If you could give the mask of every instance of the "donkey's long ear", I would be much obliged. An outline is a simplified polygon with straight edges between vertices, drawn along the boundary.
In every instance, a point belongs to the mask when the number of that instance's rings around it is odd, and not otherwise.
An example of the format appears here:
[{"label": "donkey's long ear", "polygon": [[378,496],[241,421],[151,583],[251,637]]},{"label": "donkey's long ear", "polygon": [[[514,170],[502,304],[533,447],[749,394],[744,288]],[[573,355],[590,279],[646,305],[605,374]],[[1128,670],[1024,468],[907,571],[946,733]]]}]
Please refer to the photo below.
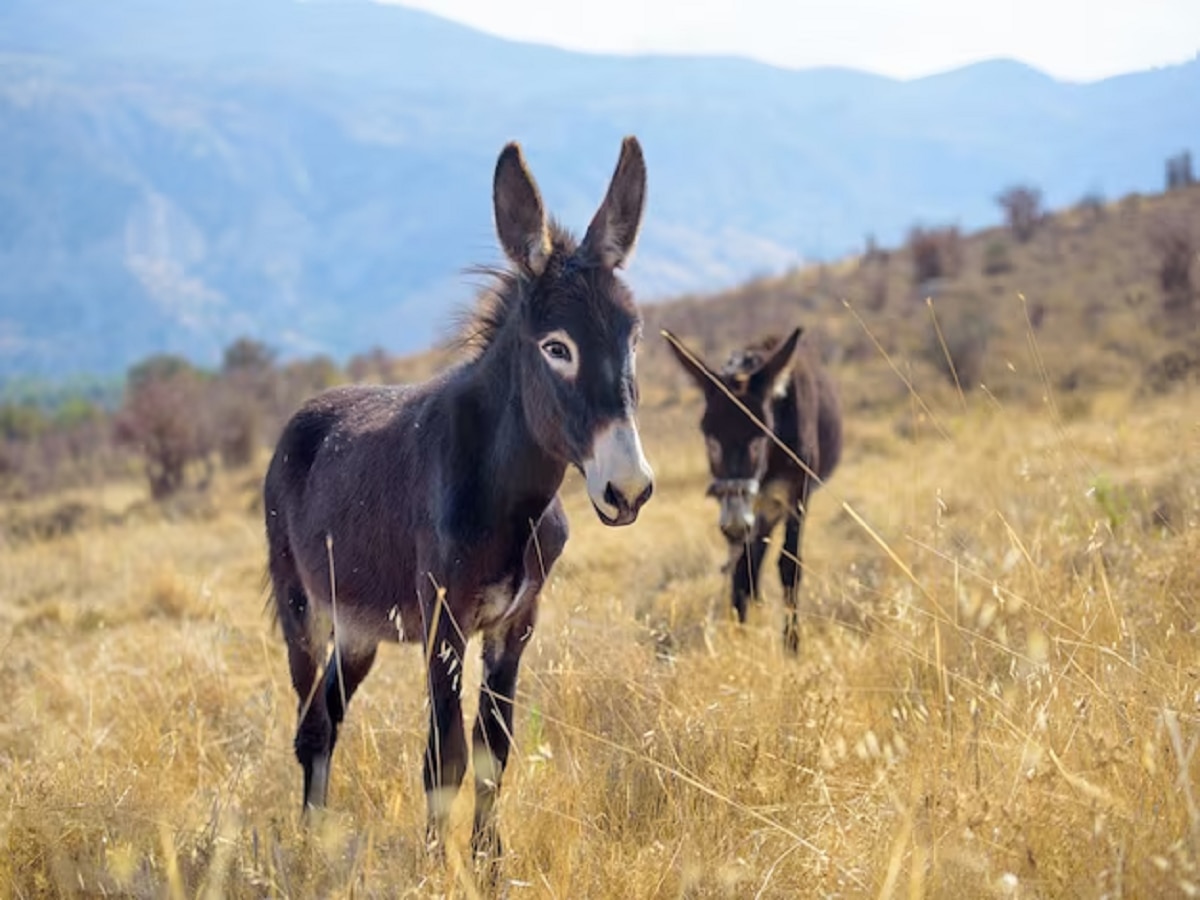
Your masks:
[{"label": "donkey's long ear", "polygon": [[706,395],[714,389],[714,381],[716,377],[698,357],[682,350],[682,343],[670,332],[663,329],[662,334],[666,340],[673,354],[683,368],[692,378]]},{"label": "donkey's long ear", "polygon": [[646,196],[646,169],[642,150],[636,137],[628,136],[623,140],[619,159],[605,197],[588,227],[581,249],[602,265],[611,269],[622,267],[630,257],[639,232]]},{"label": "donkey's long ear", "polygon": [[535,277],[543,272],[551,251],[551,242],[542,198],[523,156],[520,145],[511,141],[504,148],[499,157],[495,171],[493,193],[495,222],[500,243],[507,257],[526,273]]},{"label": "donkey's long ear", "polygon": [[774,393],[777,386],[781,379],[790,369],[790,364],[798,342],[803,331],[803,327],[796,327],[787,340],[786,339],[751,377],[751,390],[755,393]]}]

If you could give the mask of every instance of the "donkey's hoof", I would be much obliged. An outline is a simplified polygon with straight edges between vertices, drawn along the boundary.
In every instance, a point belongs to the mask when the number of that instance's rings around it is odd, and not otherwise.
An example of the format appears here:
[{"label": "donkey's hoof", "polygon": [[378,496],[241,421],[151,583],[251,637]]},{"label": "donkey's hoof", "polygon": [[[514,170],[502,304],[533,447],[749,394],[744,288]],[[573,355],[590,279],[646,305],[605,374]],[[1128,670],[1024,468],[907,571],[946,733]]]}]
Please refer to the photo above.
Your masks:
[{"label": "donkey's hoof", "polygon": [[785,652],[790,656],[798,656],[800,647],[800,637],[798,625],[790,624],[784,628],[783,639]]}]

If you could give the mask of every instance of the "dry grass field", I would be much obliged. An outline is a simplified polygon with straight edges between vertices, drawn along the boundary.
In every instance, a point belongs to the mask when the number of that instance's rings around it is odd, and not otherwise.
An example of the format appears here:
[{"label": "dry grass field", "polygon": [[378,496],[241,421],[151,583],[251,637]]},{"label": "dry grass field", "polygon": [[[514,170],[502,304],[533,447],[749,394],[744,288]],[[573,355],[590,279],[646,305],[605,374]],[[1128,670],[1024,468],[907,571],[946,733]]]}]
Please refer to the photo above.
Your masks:
[{"label": "dry grass field", "polygon": [[[513,754],[499,808],[509,851],[500,885],[509,898],[1160,897],[1200,895],[1200,413],[1193,387],[1148,392],[1136,378],[1084,380],[1087,402],[1073,402],[1056,376],[1076,361],[1051,315],[1039,332],[1010,292],[994,301],[1010,340],[987,358],[1012,388],[957,393],[911,370],[878,350],[833,364],[850,412],[842,467],[814,499],[805,541],[802,651],[798,661],[782,653],[779,584],[768,556],[764,600],[743,629],[732,622],[698,421],[698,401],[651,350],[644,374],[643,440],[657,475],[656,493],[632,528],[604,529],[573,476],[564,491],[573,535],[543,597],[541,619],[520,675]],[[4,896],[265,897],[476,897],[466,853],[472,791],[462,791],[445,866],[424,857],[421,773],[427,715],[418,649],[388,646],[351,706],[334,761],[329,811],[307,832],[299,826],[300,771],[290,750],[296,712],[282,643],[266,616],[258,470],[221,474],[210,491],[151,506],[141,485],[116,483],[11,507],[0,543],[0,884]],[[859,325],[851,311],[830,307],[816,323],[845,343]],[[75,509],[57,537],[11,524],[53,520]],[[890,404],[872,407],[875,385],[886,385]],[[472,656],[464,684],[478,683],[480,664]],[[1077,359],[1104,360],[1090,342]]]}]

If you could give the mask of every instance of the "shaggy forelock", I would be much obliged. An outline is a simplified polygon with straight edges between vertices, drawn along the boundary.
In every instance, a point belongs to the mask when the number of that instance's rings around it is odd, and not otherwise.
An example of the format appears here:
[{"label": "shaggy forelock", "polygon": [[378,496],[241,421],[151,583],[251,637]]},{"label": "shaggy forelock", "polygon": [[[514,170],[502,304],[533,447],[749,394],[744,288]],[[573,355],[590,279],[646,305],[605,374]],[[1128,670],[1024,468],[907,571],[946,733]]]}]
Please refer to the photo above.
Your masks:
[{"label": "shaggy forelock", "polygon": [[[511,268],[494,266],[474,266],[467,270],[468,274],[484,280],[474,308],[459,315],[460,325],[455,344],[477,358],[494,342],[528,294],[532,284],[528,277]],[[575,282],[590,303],[599,304],[604,296],[636,324],[640,319],[630,291],[617,276],[594,263],[583,260],[577,255],[578,243],[574,236],[556,220],[550,218],[551,252],[543,277],[549,281],[559,278],[567,278]],[[528,298],[537,303],[552,303],[568,294],[556,291],[549,294]],[[598,310],[594,320],[607,327],[614,318]],[[537,310],[548,315],[555,315],[552,308]]]}]

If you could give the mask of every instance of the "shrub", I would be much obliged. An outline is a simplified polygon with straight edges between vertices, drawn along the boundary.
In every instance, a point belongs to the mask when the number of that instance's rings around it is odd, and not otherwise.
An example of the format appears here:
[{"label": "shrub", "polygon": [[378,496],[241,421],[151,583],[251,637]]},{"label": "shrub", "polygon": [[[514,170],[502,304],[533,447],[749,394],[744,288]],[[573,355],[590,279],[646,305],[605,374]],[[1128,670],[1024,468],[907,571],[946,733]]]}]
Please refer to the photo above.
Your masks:
[{"label": "shrub", "polygon": [[1005,242],[996,240],[988,244],[985,250],[983,266],[983,273],[990,276],[1006,273],[1014,269],[1008,246]]},{"label": "shrub", "polygon": [[979,301],[973,297],[963,297],[956,301],[959,305],[950,313],[930,320],[924,350],[925,358],[941,371],[950,381],[957,382],[964,391],[970,390],[981,382],[988,343],[993,329],[990,319],[976,307]]},{"label": "shrub", "polygon": [[913,279],[915,284],[920,285],[937,278],[954,277],[961,270],[962,254],[962,243],[959,229],[955,226],[930,229],[915,226],[909,231],[908,246],[913,260]]},{"label": "shrub", "polygon": [[1198,247],[1196,236],[1189,222],[1181,216],[1162,215],[1154,222],[1150,230],[1150,240],[1158,256],[1158,279],[1164,302],[1164,307],[1170,312],[1181,312],[1191,309],[1196,291],[1192,273],[1197,255]]},{"label": "shrub", "polygon": [[158,357],[131,369],[126,398],[116,420],[117,440],[133,448],[142,458],[152,497],[160,500],[182,488],[187,465],[196,461],[207,461],[213,442],[210,425],[211,411],[207,408],[200,374],[184,362],[181,367],[170,358]]},{"label": "shrub", "polygon": [[1004,211],[1008,226],[1016,240],[1023,243],[1031,239],[1044,217],[1042,206],[1042,194],[1040,189],[1031,186],[1017,185],[1007,189],[997,197],[997,202]]}]

